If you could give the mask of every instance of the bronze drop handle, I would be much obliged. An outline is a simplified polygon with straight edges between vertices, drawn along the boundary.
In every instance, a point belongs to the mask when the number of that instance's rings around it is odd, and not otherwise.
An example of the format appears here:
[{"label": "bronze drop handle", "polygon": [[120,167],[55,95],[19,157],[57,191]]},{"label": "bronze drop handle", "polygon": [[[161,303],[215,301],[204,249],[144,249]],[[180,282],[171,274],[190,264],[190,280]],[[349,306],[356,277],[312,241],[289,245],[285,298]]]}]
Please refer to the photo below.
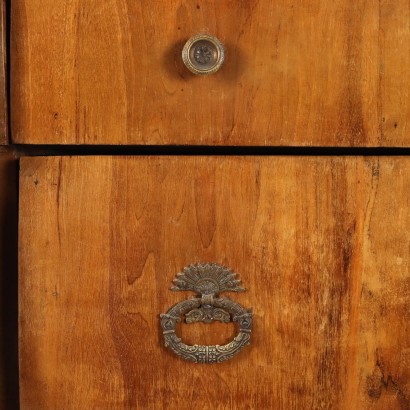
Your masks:
[{"label": "bronze drop handle", "polygon": [[[178,274],[174,282],[175,286],[171,290],[182,291],[191,290],[197,293],[198,297],[182,301],[171,308],[165,313],[160,315],[161,325],[165,342],[165,346],[172,350],[176,355],[186,360],[196,363],[218,363],[230,359],[250,343],[250,338],[252,323],[252,309],[247,309],[228,298],[219,298],[218,293],[225,291],[239,292],[245,290],[240,286],[240,280],[236,279],[236,274],[226,267],[212,263],[191,265],[184,268],[183,272]],[[239,323],[239,332],[232,341],[224,345],[186,345],[175,333],[176,324],[184,314],[186,323],[201,322],[209,323],[213,321],[220,321],[226,323],[233,321]]]}]

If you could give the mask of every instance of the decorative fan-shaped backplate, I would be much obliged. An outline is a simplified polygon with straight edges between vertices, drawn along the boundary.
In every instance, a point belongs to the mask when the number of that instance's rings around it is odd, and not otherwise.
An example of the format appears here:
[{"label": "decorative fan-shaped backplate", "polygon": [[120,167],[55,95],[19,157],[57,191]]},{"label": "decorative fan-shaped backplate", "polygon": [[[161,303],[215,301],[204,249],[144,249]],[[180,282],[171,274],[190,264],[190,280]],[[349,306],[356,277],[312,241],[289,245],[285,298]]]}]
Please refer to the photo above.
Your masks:
[{"label": "decorative fan-shaped backplate", "polygon": [[221,265],[214,263],[206,263],[202,264],[193,264],[184,268],[182,272],[178,273],[173,282],[174,286],[170,290],[179,291],[188,291],[190,290],[202,295],[217,295],[221,292],[227,291],[236,292],[241,292],[245,290],[244,288],[240,286],[241,282],[237,277],[237,274],[230,269]]}]

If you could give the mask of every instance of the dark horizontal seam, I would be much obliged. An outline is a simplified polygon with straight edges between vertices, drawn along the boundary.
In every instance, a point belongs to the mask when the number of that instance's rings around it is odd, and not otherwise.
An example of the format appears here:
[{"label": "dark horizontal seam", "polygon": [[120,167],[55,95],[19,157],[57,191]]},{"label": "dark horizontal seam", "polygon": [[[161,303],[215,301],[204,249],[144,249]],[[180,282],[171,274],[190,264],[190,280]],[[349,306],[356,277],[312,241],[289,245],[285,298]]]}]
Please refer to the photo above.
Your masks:
[{"label": "dark horizontal seam", "polygon": [[311,146],[307,147],[293,146],[207,146],[203,145],[199,146],[185,145],[46,145],[14,144],[10,146],[19,156],[68,156],[121,155],[155,155],[161,156],[165,155],[182,156],[217,156],[221,155],[226,156],[406,156],[410,155],[410,147],[317,147]]}]

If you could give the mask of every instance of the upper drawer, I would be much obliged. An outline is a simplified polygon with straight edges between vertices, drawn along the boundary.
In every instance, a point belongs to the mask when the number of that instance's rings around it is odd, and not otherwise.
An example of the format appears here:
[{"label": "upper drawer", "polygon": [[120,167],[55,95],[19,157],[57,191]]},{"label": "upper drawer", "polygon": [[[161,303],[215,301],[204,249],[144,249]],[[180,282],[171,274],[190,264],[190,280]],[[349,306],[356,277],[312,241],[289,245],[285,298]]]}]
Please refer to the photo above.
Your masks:
[{"label": "upper drawer", "polygon": [[[409,146],[410,135],[410,53],[409,0],[384,1],[346,0],[323,1],[315,0],[206,1],[118,1],[14,0],[12,4],[11,67],[11,86],[12,138],[15,143],[78,144],[146,144],[354,146]],[[181,56],[182,45],[193,35],[204,32],[214,34],[225,45],[226,59],[221,71],[208,76],[195,76],[185,68]]]}]

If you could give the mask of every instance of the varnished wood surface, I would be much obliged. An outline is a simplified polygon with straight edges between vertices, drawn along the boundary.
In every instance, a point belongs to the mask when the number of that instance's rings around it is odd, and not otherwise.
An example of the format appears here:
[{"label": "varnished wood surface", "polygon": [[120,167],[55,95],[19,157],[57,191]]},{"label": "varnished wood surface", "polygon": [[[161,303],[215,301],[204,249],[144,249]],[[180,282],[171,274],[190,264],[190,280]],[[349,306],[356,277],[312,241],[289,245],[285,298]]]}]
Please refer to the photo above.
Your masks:
[{"label": "varnished wood surface", "polygon": [[[14,142],[44,144],[153,144],[313,146],[409,146],[410,122],[410,27],[410,8],[408,0],[369,1],[363,0],[240,1],[134,0],[76,1],[56,0],[13,0],[11,18],[11,75],[12,133]],[[200,31],[216,35],[226,46],[226,62],[220,72],[205,78],[196,77],[183,66],[181,52],[184,42]]]},{"label": "varnished wood surface", "polygon": [[15,156],[12,152],[7,151],[5,147],[0,147],[0,409],[10,410],[18,409],[18,385],[19,381],[18,370],[18,341],[17,337],[18,329],[17,316],[18,308],[17,295],[17,228],[18,214],[17,210],[18,162]]},{"label": "varnished wood surface", "polygon": [[7,112],[8,102],[6,87],[6,63],[7,59],[6,42],[6,11],[5,0],[0,0],[0,145],[4,145],[8,144],[8,116]]},{"label": "varnished wood surface", "polygon": [[[314,157],[40,157],[21,159],[19,243],[19,300],[21,404],[23,409],[133,408],[172,409],[408,409],[410,404],[410,286],[409,266],[410,218],[410,163],[408,158]],[[240,274],[247,291],[231,297],[254,310],[253,343],[232,360],[216,365],[197,365],[182,361],[163,347],[158,315],[188,295],[169,291],[173,276],[187,264],[209,260],[228,265]],[[198,327],[185,338],[203,342],[205,338],[230,337],[231,328],[222,331],[211,326]]]}]

